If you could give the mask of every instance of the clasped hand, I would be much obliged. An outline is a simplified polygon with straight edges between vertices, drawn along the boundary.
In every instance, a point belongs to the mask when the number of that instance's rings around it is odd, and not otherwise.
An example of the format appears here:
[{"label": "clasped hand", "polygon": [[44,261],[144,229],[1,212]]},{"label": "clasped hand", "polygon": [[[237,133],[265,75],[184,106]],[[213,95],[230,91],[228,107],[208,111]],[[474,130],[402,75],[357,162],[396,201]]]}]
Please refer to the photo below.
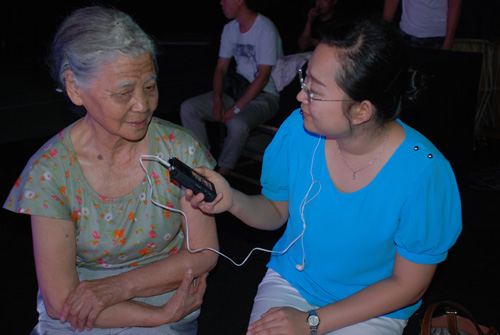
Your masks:
[{"label": "clasped hand", "polygon": [[215,103],[212,112],[213,116],[215,120],[216,121],[224,123],[228,121],[235,115],[233,107],[226,109],[222,103],[217,103],[216,105]]},{"label": "clasped hand", "polygon": [[[80,282],[70,294],[67,298],[63,309],[60,315],[60,322],[70,322],[72,329],[82,331],[86,328],[89,330],[94,328],[97,319],[105,309],[128,300],[123,298],[125,293],[122,287],[116,283],[116,277],[113,276],[101,279],[85,281]],[[165,305],[158,307],[137,302],[129,301],[135,303],[137,308],[145,308],[156,317],[151,320],[159,320],[149,326],[156,326],[171,322],[176,322],[197,309],[201,306],[204,294],[206,290],[206,283],[207,273],[194,280],[193,271],[189,269],[185,272],[183,280],[178,289]],[[121,327],[119,324],[115,327]]]}]

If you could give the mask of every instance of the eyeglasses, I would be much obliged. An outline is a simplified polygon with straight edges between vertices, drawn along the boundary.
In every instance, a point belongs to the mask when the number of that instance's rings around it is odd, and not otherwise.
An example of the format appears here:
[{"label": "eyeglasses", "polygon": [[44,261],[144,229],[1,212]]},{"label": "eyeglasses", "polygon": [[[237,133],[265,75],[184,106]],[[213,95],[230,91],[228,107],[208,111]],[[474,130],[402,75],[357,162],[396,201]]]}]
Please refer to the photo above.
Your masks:
[{"label": "eyeglasses", "polygon": [[300,86],[307,101],[311,106],[315,100],[320,101],[353,101],[355,100],[337,99],[330,99],[316,98],[314,97],[314,93],[310,92],[305,83],[305,82],[302,69],[299,69],[299,74]]}]

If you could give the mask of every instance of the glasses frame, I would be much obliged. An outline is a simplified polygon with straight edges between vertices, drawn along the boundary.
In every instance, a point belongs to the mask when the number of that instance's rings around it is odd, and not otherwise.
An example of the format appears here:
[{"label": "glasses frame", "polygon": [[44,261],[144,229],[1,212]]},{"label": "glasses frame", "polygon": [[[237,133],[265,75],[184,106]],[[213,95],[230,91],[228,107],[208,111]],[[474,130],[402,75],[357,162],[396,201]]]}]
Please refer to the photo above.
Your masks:
[{"label": "glasses frame", "polygon": [[304,78],[302,69],[299,69],[298,72],[300,82],[300,86],[303,93],[307,101],[310,105],[312,105],[314,101],[337,101],[348,102],[352,102],[355,100],[343,99],[332,99],[316,98],[314,97],[314,93],[311,93],[306,84]]}]

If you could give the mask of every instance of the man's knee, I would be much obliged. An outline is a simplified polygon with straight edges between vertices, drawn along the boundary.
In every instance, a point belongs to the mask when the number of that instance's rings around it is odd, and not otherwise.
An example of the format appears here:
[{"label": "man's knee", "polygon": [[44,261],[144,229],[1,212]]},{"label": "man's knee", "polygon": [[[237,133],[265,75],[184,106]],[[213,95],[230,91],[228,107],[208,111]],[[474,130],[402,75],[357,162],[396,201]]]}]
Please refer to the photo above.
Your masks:
[{"label": "man's knee", "polygon": [[228,133],[239,134],[243,136],[249,134],[250,130],[251,130],[249,125],[244,119],[236,117],[232,117],[228,122],[227,120],[226,125]]},{"label": "man's knee", "polygon": [[191,99],[189,99],[184,101],[183,101],[180,106],[180,112],[181,116],[186,115],[184,116],[191,114],[194,110],[193,105]]}]

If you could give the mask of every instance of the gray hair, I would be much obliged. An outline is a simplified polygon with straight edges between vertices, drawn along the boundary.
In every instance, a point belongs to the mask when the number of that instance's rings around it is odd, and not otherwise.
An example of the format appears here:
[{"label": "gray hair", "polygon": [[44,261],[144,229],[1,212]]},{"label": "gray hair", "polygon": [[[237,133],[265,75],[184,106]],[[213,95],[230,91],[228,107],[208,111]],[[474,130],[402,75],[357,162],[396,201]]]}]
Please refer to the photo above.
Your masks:
[{"label": "gray hair", "polygon": [[101,64],[112,62],[119,56],[125,55],[137,58],[146,53],[150,54],[157,70],[156,49],[154,41],[139,26],[130,16],[118,10],[96,6],[79,9],[66,18],[60,26],[53,41],[49,58],[52,77],[65,92],[65,72],[69,70],[73,71],[76,84],[88,88],[91,79],[96,77],[98,68]]}]

